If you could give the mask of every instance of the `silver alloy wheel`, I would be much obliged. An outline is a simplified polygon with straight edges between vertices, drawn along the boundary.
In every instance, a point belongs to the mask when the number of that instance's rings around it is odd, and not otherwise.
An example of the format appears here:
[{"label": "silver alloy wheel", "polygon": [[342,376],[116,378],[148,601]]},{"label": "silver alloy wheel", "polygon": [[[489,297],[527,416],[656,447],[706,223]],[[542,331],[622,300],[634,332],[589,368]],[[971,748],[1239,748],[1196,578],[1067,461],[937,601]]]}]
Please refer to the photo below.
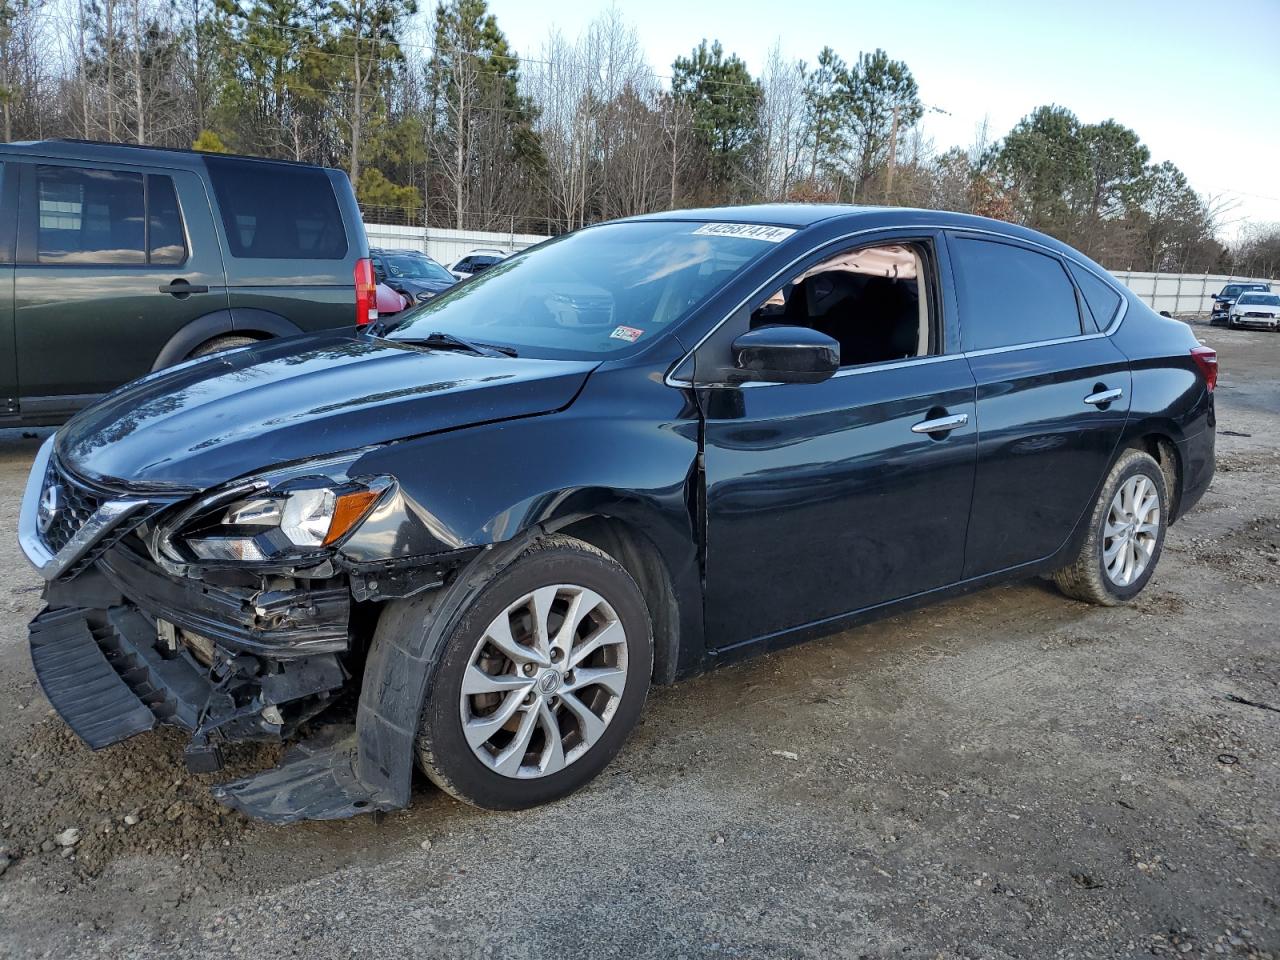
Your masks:
[{"label": "silver alloy wheel", "polygon": [[1103,567],[1112,584],[1123,587],[1129,586],[1143,574],[1150,562],[1156,545],[1161,520],[1159,495],[1153,482],[1144,474],[1136,474],[1125,481],[1117,491],[1111,503],[1103,528]]},{"label": "silver alloy wheel", "polygon": [[489,624],[473,650],[462,683],[460,707],[464,735],[476,756],[491,770],[512,778],[536,778],[556,773],[585,754],[600,738],[614,716],[625,688],[628,661],[625,631],[614,610],[600,595],[579,585],[561,584],[543,587],[517,599]]}]

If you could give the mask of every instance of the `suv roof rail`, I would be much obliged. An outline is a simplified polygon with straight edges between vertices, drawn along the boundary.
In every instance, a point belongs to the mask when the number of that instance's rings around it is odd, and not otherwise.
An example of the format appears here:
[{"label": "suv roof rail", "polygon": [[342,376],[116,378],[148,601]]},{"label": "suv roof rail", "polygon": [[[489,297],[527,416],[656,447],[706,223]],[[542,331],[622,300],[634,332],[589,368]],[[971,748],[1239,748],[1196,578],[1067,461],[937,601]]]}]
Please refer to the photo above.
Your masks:
[{"label": "suv roof rail", "polygon": [[25,145],[34,146],[41,143],[64,143],[88,146],[161,153],[172,153],[201,158],[215,158],[309,167],[313,168],[318,167],[328,169],[325,165],[300,161],[222,152],[204,151],[188,148],[76,138],[46,138],[38,141],[26,141]]}]

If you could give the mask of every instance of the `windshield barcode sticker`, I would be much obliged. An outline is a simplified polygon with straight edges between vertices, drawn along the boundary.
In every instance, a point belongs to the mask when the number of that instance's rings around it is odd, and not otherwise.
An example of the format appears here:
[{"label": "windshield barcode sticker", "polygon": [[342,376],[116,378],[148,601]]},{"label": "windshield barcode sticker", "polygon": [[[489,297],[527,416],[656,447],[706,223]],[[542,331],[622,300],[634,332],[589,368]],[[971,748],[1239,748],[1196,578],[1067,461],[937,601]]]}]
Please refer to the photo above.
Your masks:
[{"label": "windshield barcode sticker", "polygon": [[739,237],[773,243],[781,242],[795,233],[796,229],[765,225],[734,223],[706,223],[694,230],[694,235]]}]

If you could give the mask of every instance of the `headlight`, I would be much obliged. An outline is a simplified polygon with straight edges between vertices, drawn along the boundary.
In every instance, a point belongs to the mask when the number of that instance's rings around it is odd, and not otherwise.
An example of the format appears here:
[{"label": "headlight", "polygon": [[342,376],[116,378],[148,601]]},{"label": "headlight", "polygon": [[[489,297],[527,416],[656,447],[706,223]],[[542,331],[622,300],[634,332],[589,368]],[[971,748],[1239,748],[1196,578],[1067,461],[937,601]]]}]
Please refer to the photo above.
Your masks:
[{"label": "headlight", "polygon": [[426,302],[434,298],[436,294],[431,291],[420,291],[417,295],[417,302],[421,303]]},{"label": "headlight", "polygon": [[152,553],[172,563],[258,563],[319,561],[352,532],[394,483],[389,477],[349,478],[343,469],[358,457],[272,473],[207,496],[158,529]]}]

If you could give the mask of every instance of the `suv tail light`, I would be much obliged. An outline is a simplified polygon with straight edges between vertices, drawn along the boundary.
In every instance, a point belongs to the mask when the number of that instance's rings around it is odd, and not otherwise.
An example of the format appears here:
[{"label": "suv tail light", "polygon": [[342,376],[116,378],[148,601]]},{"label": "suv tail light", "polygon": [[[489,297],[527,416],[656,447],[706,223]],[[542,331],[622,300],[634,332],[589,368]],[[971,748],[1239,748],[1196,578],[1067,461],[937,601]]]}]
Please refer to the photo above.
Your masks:
[{"label": "suv tail light", "polygon": [[356,261],[354,272],[354,278],[356,294],[356,326],[362,327],[378,319],[376,299],[376,282],[372,262],[369,258],[362,258]]},{"label": "suv tail light", "polygon": [[1193,360],[1205,379],[1206,389],[1211,393],[1215,388],[1218,376],[1218,360],[1216,350],[1201,344],[1190,351]]}]

